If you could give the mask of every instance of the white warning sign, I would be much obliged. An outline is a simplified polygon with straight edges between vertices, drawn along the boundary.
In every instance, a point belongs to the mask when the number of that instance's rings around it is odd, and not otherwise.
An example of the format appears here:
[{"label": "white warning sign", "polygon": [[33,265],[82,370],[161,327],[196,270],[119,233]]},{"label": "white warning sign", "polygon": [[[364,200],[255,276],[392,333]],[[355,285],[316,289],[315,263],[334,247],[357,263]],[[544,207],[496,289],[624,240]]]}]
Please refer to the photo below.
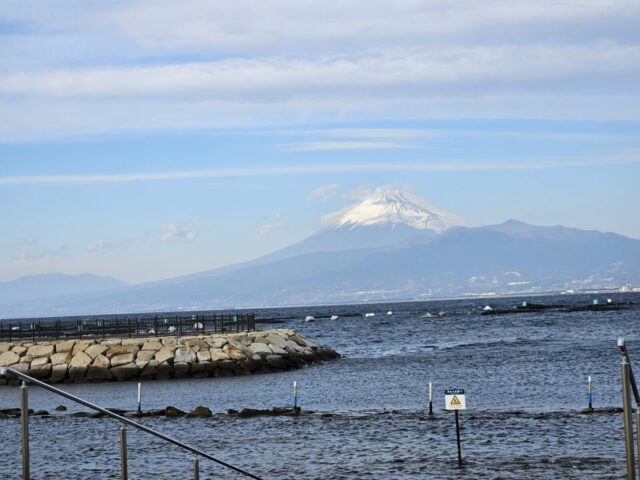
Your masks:
[{"label": "white warning sign", "polygon": [[445,410],[462,410],[466,409],[465,393],[464,389],[449,389],[445,391]]}]

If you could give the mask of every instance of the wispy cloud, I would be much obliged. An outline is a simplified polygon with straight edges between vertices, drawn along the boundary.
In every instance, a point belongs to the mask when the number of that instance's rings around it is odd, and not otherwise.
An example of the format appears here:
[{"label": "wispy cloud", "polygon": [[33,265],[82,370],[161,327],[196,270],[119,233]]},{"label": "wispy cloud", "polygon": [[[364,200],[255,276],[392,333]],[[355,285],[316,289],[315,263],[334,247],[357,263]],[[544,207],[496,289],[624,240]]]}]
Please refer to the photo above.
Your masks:
[{"label": "wispy cloud", "polygon": [[640,57],[640,46],[591,45],[565,46],[531,45],[505,46],[497,47],[452,47],[444,51],[425,46],[411,49],[383,49],[374,54],[356,54],[339,57],[223,59],[211,62],[183,63],[148,66],[72,69],[29,73],[25,72],[0,75],[0,94],[60,98],[80,98],[141,99],[154,97],[159,101],[181,98],[204,100],[273,102],[313,98],[369,99],[387,96],[391,100],[410,100],[417,97],[464,96],[547,93],[551,84],[556,88],[579,88],[596,93],[602,88],[616,86],[623,91],[636,91],[636,87],[625,75],[636,77],[640,72],[637,62]]},{"label": "wispy cloud", "polygon": [[336,195],[339,190],[339,186],[336,184],[332,184],[328,185],[323,185],[316,188],[309,192],[307,196],[307,200],[324,200],[331,197]]},{"label": "wispy cloud", "polygon": [[193,242],[197,238],[198,234],[196,230],[191,225],[180,225],[173,223],[163,225],[160,237],[162,243],[168,244],[183,243],[181,242],[189,243]]},{"label": "wispy cloud", "polygon": [[373,191],[372,187],[365,185],[361,185],[346,191],[341,190],[337,184],[326,185],[320,186],[309,192],[307,196],[307,200],[325,200],[334,197],[353,200],[354,199],[361,199],[369,194]]},{"label": "wispy cloud", "polygon": [[330,129],[320,131],[322,133],[339,137],[355,138],[378,139],[401,139],[429,137],[442,134],[438,130],[416,129],[394,128],[345,128],[343,129]]},{"label": "wispy cloud", "polygon": [[386,150],[399,149],[416,148],[412,145],[396,142],[372,141],[331,141],[308,142],[289,144],[286,148],[290,151],[297,151],[301,152],[306,151],[321,151],[344,150]]},{"label": "wispy cloud", "polygon": [[9,267],[13,267],[29,263],[44,262],[53,258],[58,258],[68,256],[68,246],[62,246],[54,249],[44,249],[20,252],[6,265]]},{"label": "wispy cloud", "polygon": [[289,166],[254,167],[184,171],[83,175],[54,175],[12,176],[0,177],[0,185],[86,184],[95,183],[116,183],[216,178],[276,176],[281,175],[304,175],[322,173],[398,172],[441,172],[499,170],[531,170],[577,168],[600,166],[611,166],[640,163],[640,154],[587,159],[561,160],[499,162],[433,162],[429,161],[419,162],[376,162],[329,164],[316,164]]},{"label": "wispy cloud", "polygon": [[[557,118],[638,118],[638,79],[640,72],[637,20],[640,10],[637,0],[566,2],[547,0],[528,2],[437,0],[401,3],[392,7],[382,0],[354,1],[334,6],[306,4],[303,9],[295,0],[216,2],[189,0],[182,2],[79,2],[61,0],[52,8],[32,9],[28,13],[14,2],[2,7],[2,20],[20,35],[4,35],[0,76],[0,116],[13,119],[0,125],[0,139],[12,140],[102,132],[197,128],[236,124],[244,126],[293,124],[296,118],[321,122],[367,118],[392,119],[448,117]],[[379,131],[374,138],[407,139],[419,132]],[[371,138],[368,131],[343,132],[350,138]]]},{"label": "wispy cloud", "polygon": [[266,236],[277,230],[284,228],[285,224],[282,214],[278,213],[275,217],[275,221],[273,222],[264,224],[259,227],[258,232],[259,236]]}]

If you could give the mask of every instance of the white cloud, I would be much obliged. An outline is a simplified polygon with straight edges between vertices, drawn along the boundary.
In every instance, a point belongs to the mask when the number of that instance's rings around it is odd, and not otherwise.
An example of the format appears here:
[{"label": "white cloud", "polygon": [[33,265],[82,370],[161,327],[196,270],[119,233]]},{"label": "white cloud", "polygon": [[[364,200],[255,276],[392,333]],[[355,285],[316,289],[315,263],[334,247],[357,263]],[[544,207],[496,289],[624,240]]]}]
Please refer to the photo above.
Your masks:
[{"label": "white cloud", "polygon": [[324,200],[331,197],[336,196],[340,187],[336,184],[331,184],[329,185],[323,185],[316,188],[308,193],[307,198],[309,200]]},{"label": "white cloud", "polygon": [[44,249],[20,252],[7,264],[8,267],[12,267],[30,263],[45,262],[55,258],[64,257],[68,255],[68,246],[62,246],[54,249]]},{"label": "white cloud", "polygon": [[[119,131],[289,124],[299,122],[370,119],[450,118],[454,117],[639,119],[640,35],[637,28],[640,4],[634,0],[502,1],[439,0],[402,2],[392,5],[383,0],[351,1],[330,5],[295,0],[210,2],[200,0],[137,2],[90,2],[62,1],[47,7],[26,9],[11,2],[0,4],[0,15],[9,31],[3,35],[0,67],[0,117],[12,119],[0,125],[0,141]],[[342,133],[354,139],[413,139],[411,131],[378,131],[373,138],[365,130]]]},{"label": "white cloud", "polygon": [[275,221],[271,223],[267,223],[260,226],[257,233],[261,236],[266,236],[272,233],[277,230],[283,229],[285,225],[282,214],[278,213],[275,217]]},{"label": "white cloud", "polygon": [[540,34],[557,41],[579,41],[597,27],[601,30],[603,38],[620,37],[634,30],[633,17],[637,18],[638,6],[633,0],[567,1],[539,0],[535,2],[488,0],[481,2],[465,0],[435,0],[396,2],[392,6],[385,0],[348,1],[332,4],[291,0],[277,0],[266,2],[237,1],[229,3],[186,0],[178,5],[169,1],[144,2],[136,1],[118,4],[103,15],[106,26],[149,51],[174,51],[195,50],[201,52],[213,49],[231,50],[243,54],[253,54],[274,49],[289,51],[325,51],[335,49],[337,45],[350,50],[391,43],[404,45],[425,42],[449,43],[506,41],[515,35],[540,41]]},{"label": "white cloud", "polygon": [[[88,184],[93,183],[124,183],[131,182],[240,177],[254,177],[288,175],[305,175],[323,173],[409,172],[484,171],[535,170],[590,167],[595,166],[614,166],[640,163],[640,154],[634,154],[605,157],[551,160],[543,161],[520,159],[509,162],[473,162],[468,161],[434,162],[430,161],[418,162],[373,162],[351,163],[325,163],[289,166],[256,167],[164,172],[150,172],[111,174],[77,175],[47,175],[0,177],[0,185]],[[172,224],[177,229],[182,228]]]},{"label": "white cloud", "polygon": [[161,241],[166,244],[171,244],[183,242],[190,243],[197,239],[198,233],[194,230],[192,226],[187,226],[171,223],[163,225],[160,237]]},{"label": "white cloud", "polygon": [[357,186],[357,187],[347,191],[341,191],[337,184],[326,185],[320,186],[310,192],[307,196],[307,200],[325,200],[332,197],[335,197],[343,199],[361,199],[370,194],[373,190],[371,187],[364,185]]},{"label": "white cloud", "polygon": [[0,76],[0,95],[46,97],[84,98],[88,97],[139,98],[160,97],[157,102],[180,98],[196,98],[200,101],[271,102],[294,101],[300,98],[374,98],[385,94],[392,99],[433,98],[443,96],[479,96],[489,94],[517,94],[546,93],[550,88],[597,92],[602,89],[616,88],[621,91],[637,91],[634,80],[640,72],[640,46],[605,45],[553,46],[548,45],[450,48],[444,51],[428,47],[384,50],[373,53],[337,57],[301,58],[270,57],[247,59],[231,58],[211,62],[179,63],[151,66],[71,69],[40,72],[7,74]]},{"label": "white cloud", "polygon": [[355,138],[378,139],[401,139],[440,136],[443,132],[438,130],[414,129],[392,128],[346,128],[344,129],[331,129],[322,131],[322,133],[340,137]]},{"label": "white cloud", "polygon": [[412,145],[396,142],[366,141],[320,141],[316,142],[306,142],[290,144],[286,147],[290,151],[301,151],[299,152],[310,151],[355,150],[389,150],[414,148]]}]

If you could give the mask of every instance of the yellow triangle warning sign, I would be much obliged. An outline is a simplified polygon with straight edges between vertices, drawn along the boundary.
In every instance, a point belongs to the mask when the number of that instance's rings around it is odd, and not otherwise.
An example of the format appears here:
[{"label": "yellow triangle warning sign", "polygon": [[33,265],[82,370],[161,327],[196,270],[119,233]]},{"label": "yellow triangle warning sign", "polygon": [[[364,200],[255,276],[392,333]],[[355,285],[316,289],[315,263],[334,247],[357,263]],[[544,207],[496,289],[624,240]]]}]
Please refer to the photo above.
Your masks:
[{"label": "yellow triangle warning sign", "polygon": [[454,395],[450,402],[450,405],[458,405],[458,407],[461,403],[457,396],[455,395]]}]

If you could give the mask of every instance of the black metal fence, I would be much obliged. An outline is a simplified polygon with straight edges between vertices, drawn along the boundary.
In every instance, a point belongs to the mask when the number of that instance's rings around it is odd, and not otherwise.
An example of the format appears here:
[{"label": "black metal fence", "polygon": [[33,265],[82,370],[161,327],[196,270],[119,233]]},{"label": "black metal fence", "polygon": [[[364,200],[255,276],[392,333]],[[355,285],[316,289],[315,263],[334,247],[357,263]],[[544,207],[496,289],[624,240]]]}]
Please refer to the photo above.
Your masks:
[{"label": "black metal fence", "polygon": [[240,314],[218,314],[179,316],[175,315],[167,316],[162,315],[150,317],[126,317],[101,319],[97,318],[72,320],[28,320],[17,322],[0,322],[0,341],[13,341],[23,339],[35,340],[41,338],[53,338],[58,339],[71,338],[142,337],[140,336],[199,335],[214,333],[251,331],[255,330],[255,315],[250,312]]}]

